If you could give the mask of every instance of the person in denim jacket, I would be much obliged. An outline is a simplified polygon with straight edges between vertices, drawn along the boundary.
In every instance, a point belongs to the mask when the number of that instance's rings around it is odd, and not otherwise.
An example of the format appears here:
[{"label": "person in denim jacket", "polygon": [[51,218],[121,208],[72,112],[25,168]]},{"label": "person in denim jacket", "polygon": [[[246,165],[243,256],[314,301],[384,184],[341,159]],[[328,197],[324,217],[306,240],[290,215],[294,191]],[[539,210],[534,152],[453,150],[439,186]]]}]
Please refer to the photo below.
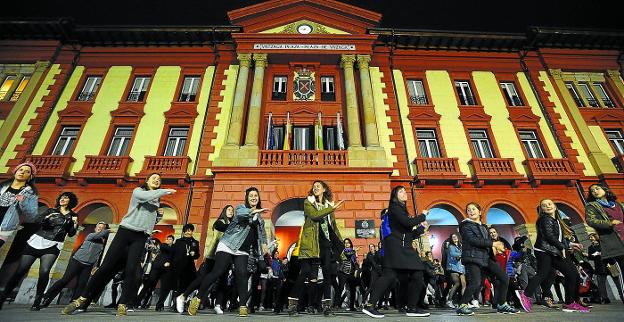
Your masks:
[{"label": "person in denim jacket", "polygon": [[[255,256],[268,253],[267,240],[264,221],[260,214],[267,212],[267,208],[261,208],[261,201],[258,189],[254,187],[246,189],[245,203],[237,206],[232,220],[218,243],[215,255],[215,265],[210,273],[204,277],[197,295],[191,299],[188,309],[189,315],[196,315],[202,300],[205,298],[206,293],[219,277],[225,273],[233,263],[235,268],[234,272],[239,296],[239,315],[243,317],[248,316],[248,310],[246,304],[249,296],[248,287],[248,274],[247,267],[249,256]],[[186,299],[194,290],[190,287],[175,300],[178,312],[182,313]]]},{"label": "person in denim jacket", "polygon": [[0,183],[0,248],[8,240],[17,229],[21,222],[31,222],[36,219],[38,211],[38,193],[34,184],[34,180],[36,173],[36,167],[31,162],[25,162],[16,166],[13,170],[13,178]]},{"label": "person in denim jacket", "polygon": [[453,284],[449,291],[446,304],[451,308],[457,308],[453,303],[453,298],[458,289],[463,296],[466,286],[466,282],[464,274],[465,270],[464,266],[461,261],[462,253],[462,245],[460,240],[458,234],[454,233],[450,236],[451,242],[448,247],[447,264],[446,269],[450,276]]}]

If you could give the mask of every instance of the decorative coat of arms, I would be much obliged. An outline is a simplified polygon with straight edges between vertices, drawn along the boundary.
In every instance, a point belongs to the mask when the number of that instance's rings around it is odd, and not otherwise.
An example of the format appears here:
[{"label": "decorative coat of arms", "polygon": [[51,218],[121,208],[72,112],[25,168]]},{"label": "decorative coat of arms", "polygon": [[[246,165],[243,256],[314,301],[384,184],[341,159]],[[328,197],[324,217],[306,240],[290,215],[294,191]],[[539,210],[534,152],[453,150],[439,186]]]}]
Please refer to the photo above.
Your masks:
[{"label": "decorative coat of arms", "polygon": [[315,98],[315,77],[313,72],[305,68],[298,69],[300,70],[295,70],[294,75],[294,80],[293,101],[313,101]]}]

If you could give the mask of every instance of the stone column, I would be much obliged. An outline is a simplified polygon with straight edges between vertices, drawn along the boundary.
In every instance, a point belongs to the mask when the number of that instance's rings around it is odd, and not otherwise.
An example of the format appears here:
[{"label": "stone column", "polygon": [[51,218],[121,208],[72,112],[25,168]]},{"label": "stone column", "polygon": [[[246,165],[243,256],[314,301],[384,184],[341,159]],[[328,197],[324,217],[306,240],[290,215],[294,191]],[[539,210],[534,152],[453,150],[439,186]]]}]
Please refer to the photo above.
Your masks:
[{"label": "stone column", "polygon": [[261,54],[253,53],[253,59],[255,63],[254,76],[247,120],[247,128],[245,140],[245,146],[258,147],[258,140],[261,111],[261,105],[263,92],[264,72],[267,65],[267,54]]},{"label": "stone column", "polygon": [[353,65],[355,61],[355,55],[341,55],[341,66],[344,70],[345,80],[345,91],[346,99],[348,132],[347,130],[349,147],[362,147],[360,130],[359,115],[357,105],[357,96],[354,77]]},{"label": "stone column", "polygon": [[357,59],[360,77],[360,83],[362,94],[362,103],[365,127],[366,147],[379,147],[379,139],[374,108],[374,104],[371,80],[369,70],[370,55],[357,55]]},{"label": "stone column", "polygon": [[246,89],[251,59],[251,54],[238,54],[239,66],[239,70],[237,82],[235,90],[235,95],[232,108],[232,112],[226,145],[231,146],[239,146],[241,134],[244,109],[244,105],[246,94]]}]

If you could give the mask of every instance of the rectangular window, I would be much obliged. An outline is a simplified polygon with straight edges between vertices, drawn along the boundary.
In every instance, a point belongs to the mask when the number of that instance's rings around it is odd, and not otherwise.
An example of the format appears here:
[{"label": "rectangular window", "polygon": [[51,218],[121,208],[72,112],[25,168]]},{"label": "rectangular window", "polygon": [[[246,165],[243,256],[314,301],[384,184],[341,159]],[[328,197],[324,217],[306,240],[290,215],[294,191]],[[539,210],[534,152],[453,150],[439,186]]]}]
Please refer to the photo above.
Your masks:
[{"label": "rectangular window", "polygon": [[524,105],[513,82],[501,82],[500,85],[502,89],[505,94],[505,99],[506,99],[509,106],[524,106]]},{"label": "rectangular window", "polygon": [[474,152],[477,158],[493,158],[494,156],[493,151],[491,145],[489,141],[488,135],[486,130],[469,130],[469,134]]},{"label": "rectangular window", "polygon": [[569,83],[569,82],[565,84],[570,94],[573,98],[577,107],[584,107],[585,105],[577,91],[573,83]]},{"label": "rectangular window", "polygon": [[594,95],[591,91],[589,85],[586,83],[579,83],[578,86],[580,90],[580,91],[585,98],[590,107],[599,107],[598,101],[596,99]]},{"label": "rectangular window", "polygon": [[101,82],[101,77],[99,76],[91,76],[86,78],[86,80],[84,85],[80,93],[77,98],[77,101],[89,101],[93,100],[96,93]]},{"label": "rectangular window", "polygon": [[129,102],[139,102],[143,101],[148,87],[151,79],[149,76],[137,76],[134,80],[132,87],[128,95],[127,100]]},{"label": "rectangular window", "polygon": [[454,81],[455,85],[460,102],[460,105],[477,105],[476,100],[474,96],[469,82],[467,81]]},{"label": "rectangular window", "polygon": [[133,135],[134,127],[119,126],[121,127],[116,127],[107,154],[109,156],[123,156],[127,155],[129,146]]},{"label": "rectangular window", "polygon": [[620,155],[624,155],[624,135],[622,131],[618,130],[607,130],[605,131],[609,140],[613,146],[616,153]]},{"label": "rectangular window", "polygon": [[434,130],[417,130],[416,132],[417,136],[419,149],[419,153],[421,157],[430,158],[440,158],[441,156],[439,145],[437,140],[436,131]]},{"label": "rectangular window", "polygon": [[17,86],[10,99],[10,101],[17,101],[26,87],[29,81],[30,77],[31,76],[26,76],[22,78],[18,86]]},{"label": "rectangular window", "polygon": [[322,76],[321,79],[321,101],[335,101],[336,99],[335,92],[334,77],[332,76]]},{"label": "rectangular window", "polygon": [[273,142],[272,146],[268,146],[270,150],[281,150],[283,149],[285,128],[284,126],[274,126],[272,130],[273,130]]},{"label": "rectangular window", "polygon": [[538,136],[536,132],[531,130],[524,131],[519,131],[519,135],[525,150],[529,158],[544,158],[545,156]]},{"label": "rectangular window", "polygon": [[314,126],[309,126],[307,127],[293,127],[293,150],[314,150]]},{"label": "rectangular window", "polygon": [[408,91],[410,99],[410,104],[421,105],[427,105],[428,101],[424,85],[422,80],[407,80],[408,87]]},{"label": "rectangular window", "polygon": [[272,100],[281,101],[286,101],[287,93],[287,77],[285,76],[275,76],[273,79]]},{"label": "rectangular window", "polygon": [[69,154],[77,138],[79,132],[81,127],[73,126],[63,126],[59,136],[52,152],[52,155],[64,156]]},{"label": "rectangular window", "polygon": [[195,101],[198,89],[200,78],[199,76],[185,76],[181,90],[179,98],[179,102],[191,102]]},{"label": "rectangular window", "polygon": [[185,146],[187,141],[189,128],[187,127],[173,127],[170,128],[164,153],[164,156],[181,156],[184,154]]},{"label": "rectangular window", "polygon": [[0,87],[0,100],[4,100],[5,96],[6,98],[9,93],[10,88],[11,89],[17,78],[17,76],[7,76]]},{"label": "rectangular window", "polygon": [[593,85],[594,90],[603,102],[604,106],[612,108],[616,106],[615,105],[613,101],[610,97],[603,83],[599,82],[595,82],[591,85]]},{"label": "rectangular window", "polygon": [[324,147],[325,150],[338,150],[337,135],[337,128],[333,126],[325,126],[324,129],[323,133],[324,135],[323,139]]}]

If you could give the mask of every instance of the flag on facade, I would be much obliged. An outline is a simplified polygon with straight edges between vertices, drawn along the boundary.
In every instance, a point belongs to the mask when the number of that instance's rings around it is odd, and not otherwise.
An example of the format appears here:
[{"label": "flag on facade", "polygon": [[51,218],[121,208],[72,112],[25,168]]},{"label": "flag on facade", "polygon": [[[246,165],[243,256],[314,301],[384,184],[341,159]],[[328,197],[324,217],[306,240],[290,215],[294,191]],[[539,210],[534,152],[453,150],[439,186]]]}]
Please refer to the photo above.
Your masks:
[{"label": "flag on facade", "polygon": [[339,150],[344,150],[345,148],[345,144],[343,136],[343,130],[340,115],[340,113],[337,113],[337,141]]},{"label": "flag on facade", "polygon": [[272,150],[274,146],[274,137],[273,130],[272,117],[272,113],[269,113],[268,123],[266,139],[266,145],[265,149],[268,150]]},{"label": "flag on facade", "polygon": [[283,150],[290,150],[290,138],[291,126],[292,126],[290,122],[289,112],[287,112],[287,120],[285,128],[284,141],[283,146]]},{"label": "flag on facade", "polygon": [[323,128],[321,120],[321,113],[318,113],[318,118],[317,123],[315,128],[316,142],[316,150],[322,150],[324,149],[323,140]]}]

